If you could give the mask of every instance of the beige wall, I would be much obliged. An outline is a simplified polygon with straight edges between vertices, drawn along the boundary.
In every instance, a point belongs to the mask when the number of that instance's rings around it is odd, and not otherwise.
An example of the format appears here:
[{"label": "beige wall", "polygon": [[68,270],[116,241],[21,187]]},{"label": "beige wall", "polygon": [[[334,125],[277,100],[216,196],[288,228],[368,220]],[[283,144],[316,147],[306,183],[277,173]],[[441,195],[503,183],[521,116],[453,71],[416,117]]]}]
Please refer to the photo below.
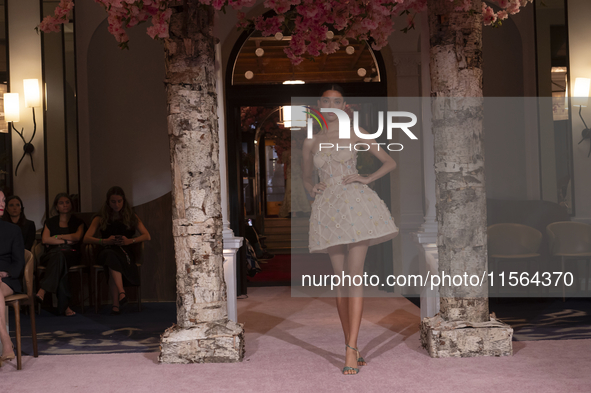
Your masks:
[{"label": "beige wall", "polygon": [[91,165],[89,121],[88,70],[87,68],[88,50],[89,43],[98,25],[106,18],[106,14],[102,6],[97,3],[89,1],[82,1],[77,3],[74,10],[76,19],[85,23],[78,23],[76,27],[77,75],[78,120],[79,130],[79,152],[81,211],[89,211],[93,210]]},{"label": "beige wall", "polygon": [[90,22],[77,24],[79,38],[77,43],[78,59],[80,110],[81,179],[83,210],[97,210],[103,202],[107,189],[114,185],[122,186],[133,205],[138,205],[155,199],[169,192],[171,188],[166,113],[166,99],[163,81],[164,77],[164,56],[161,42],[152,40],[145,32],[145,27],[130,29],[130,50],[120,50],[112,35],[108,33],[104,10],[98,4],[81,2],[77,17],[88,18]]},{"label": "beige wall", "polygon": [[[33,131],[32,113],[31,108],[24,108],[23,79],[37,78],[40,82],[42,80],[40,35],[35,32],[34,28],[39,22],[39,0],[8,0],[9,57],[10,63],[10,82],[11,92],[19,93],[20,105],[20,122],[15,123],[15,127],[20,130],[24,128],[25,138],[28,142]],[[35,108],[36,113],[37,131],[33,144],[35,148],[33,155],[35,171],[32,170],[29,157],[24,158],[18,171],[18,176],[14,177],[14,192],[21,197],[26,208],[27,217],[35,222],[38,228],[42,225],[45,208],[45,185],[43,112],[41,108]],[[13,168],[15,168],[23,153],[23,143],[20,137],[13,133],[12,137],[13,151]]]},{"label": "beige wall", "polygon": [[[528,178],[539,178],[537,147],[537,110],[528,111],[526,101],[509,98],[507,99],[490,99],[485,106],[484,132],[486,189],[488,198],[501,199],[537,199],[539,182],[528,182]],[[535,96],[535,53],[531,48],[535,47],[533,27],[533,6],[529,5],[518,14],[506,20],[500,28],[483,27],[483,93],[485,97],[514,97]],[[508,107],[514,108],[519,105],[521,116],[514,116],[509,123],[506,117]]]},{"label": "beige wall", "polygon": [[[591,78],[591,52],[589,46],[589,37],[591,37],[591,25],[588,20],[591,15],[591,1],[585,0],[568,0],[569,41],[570,47],[570,65],[569,63],[571,82],[570,91],[573,91],[575,78],[580,77]],[[589,141],[578,144],[581,139],[581,131],[585,128],[578,115],[578,107],[574,107],[572,114],[572,129],[573,151],[576,220],[582,221],[591,224],[591,158],[587,157],[589,149]],[[582,114],[588,124],[591,124],[591,99],[589,105],[582,110]]]}]

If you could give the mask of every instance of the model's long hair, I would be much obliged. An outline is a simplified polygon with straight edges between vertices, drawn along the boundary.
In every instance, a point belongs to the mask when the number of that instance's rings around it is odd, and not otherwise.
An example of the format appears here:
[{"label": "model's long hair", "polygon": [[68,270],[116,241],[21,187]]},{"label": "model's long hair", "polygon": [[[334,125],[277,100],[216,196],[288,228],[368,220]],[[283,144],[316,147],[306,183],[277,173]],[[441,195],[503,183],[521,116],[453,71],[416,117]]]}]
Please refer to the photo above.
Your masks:
[{"label": "model's long hair", "polygon": [[24,225],[26,221],[25,210],[23,203],[20,197],[15,195],[12,196],[8,197],[7,196],[5,203],[5,208],[4,213],[2,218],[4,221],[11,222],[12,224],[12,220],[8,212],[7,207],[10,201],[15,199],[19,201],[21,205],[21,212],[18,220],[16,224],[20,227],[22,228]]},{"label": "model's long hair", "polygon": [[123,197],[123,206],[119,214],[118,220],[119,220],[129,229],[137,227],[138,222],[137,218],[132,209],[125,196],[125,194],[122,188],[117,186],[113,186],[108,190],[105,202],[97,215],[101,218],[100,223],[100,230],[106,230],[107,226],[114,221],[114,212],[109,203],[111,196],[115,195]]},{"label": "model's long hair", "polygon": [[[49,217],[53,217],[59,215],[57,208],[58,203],[60,198],[64,197],[68,199],[70,201],[72,209],[73,209],[72,199],[71,198],[69,194],[65,193],[58,193],[55,197],[52,205],[50,209],[50,212]],[[71,209],[70,214],[73,213]]]}]

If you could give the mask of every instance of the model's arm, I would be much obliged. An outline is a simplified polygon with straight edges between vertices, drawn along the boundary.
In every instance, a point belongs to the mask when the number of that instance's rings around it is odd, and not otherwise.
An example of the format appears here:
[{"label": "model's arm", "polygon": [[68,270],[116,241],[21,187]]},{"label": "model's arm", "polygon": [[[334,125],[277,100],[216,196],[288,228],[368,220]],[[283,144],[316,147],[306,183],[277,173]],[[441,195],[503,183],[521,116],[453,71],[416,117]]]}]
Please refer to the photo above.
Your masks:
[{"label": "model's arm", "polygon": [[[375,172],[367,176],[355,175],[351,175],[344,177],[344,184],[347,184],[357,182],[364,184],[368,184],[380,178],[394,170],[397,165],[396,163],[385,149],[384,147],[377,145],[376,141],[372,139],[366,139],[356,138],[355,143],[361,142],[368,144],[370,147],[369,151],[382,162],[382,166]],[[369,134],[364,129],[360,128],[360,131],[365,134]]]},{"label": "model's arm", "polygon": [[[313,161],[314,157],[313,148],[315,144],[314,142],[315,138],[310,139],[306,139],[303,144],[302,151],[302,171],[303,183],[304,187],[309,194],[309,195],[313,197],[317,194],[321,194],[327,186],[323,183],[319,183],[315,186],[313,179]],[[316,192],[313,190],[316,186]]]}]

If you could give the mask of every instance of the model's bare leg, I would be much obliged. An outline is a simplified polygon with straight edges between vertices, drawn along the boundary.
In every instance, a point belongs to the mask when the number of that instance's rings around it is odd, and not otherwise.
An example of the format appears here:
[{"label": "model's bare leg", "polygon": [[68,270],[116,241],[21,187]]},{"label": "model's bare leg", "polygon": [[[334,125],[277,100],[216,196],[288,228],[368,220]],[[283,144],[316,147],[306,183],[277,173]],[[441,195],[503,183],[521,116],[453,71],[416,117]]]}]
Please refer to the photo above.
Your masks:
[{"label": "model's bare leg", "polygon": [[111,276],[110,285],[113,302],[113,306],[119,308],[119,301],[124,295],[119,296],[122,292],[125,293],[122,281],[122,276],[121,272],[116,271],[110,268],[109,271]]},{"label": "model's bare leg", "polygon": [[[363,285],[352,285],[349,289],[348,310],[349,322],[348,320],[349,334],[347,344],[353,348],[358,348],[357,343],[363,310]],[[363,277],[366,253],[369,245],[369,240],[348,245],[349,248],[346,260],[346,273],[352,277],[357,276]],[[358,353],[347,346],[346,361],[345,365],[349,367],[354,367],[358,365],[365,365],[365,362],[357,362]],[[345,373],[355,374],[355,371],[349,371]]]},{"label": "model's bare leg", "polygon": [[13,290],[9,286],[4,283],[0,281],[0,340],[2,344],[2,357],[9,355],[14,354],[12,343],[8,332],[6,328],[6,318],[5,316],[6,312],[5,297],[13,294]]},{"label": "model's bare leg", "polygon": [[[338,313],[342,326],[345,338],[345,343],[347,343],[349,338],[349,304],[346,292],[347,288],[342,285],[342,284],[336,288],[337,293],[336,302]],[[339,245],[327,249],[335,275],[341,277],[345,267],[346,245]]]}]

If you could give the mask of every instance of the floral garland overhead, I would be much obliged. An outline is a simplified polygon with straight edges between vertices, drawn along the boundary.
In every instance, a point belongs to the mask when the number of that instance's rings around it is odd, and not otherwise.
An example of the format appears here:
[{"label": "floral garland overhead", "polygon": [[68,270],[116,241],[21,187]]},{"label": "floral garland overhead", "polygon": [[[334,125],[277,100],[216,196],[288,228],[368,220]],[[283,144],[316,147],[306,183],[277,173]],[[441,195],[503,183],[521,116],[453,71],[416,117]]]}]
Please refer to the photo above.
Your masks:
[{"label": "floral garland overhead", "polygon": [[[373,49],[378,50],[387,45],[387,39],[394,30],[394,17],[407,14],[407,25],[403,30],[413,28],[416,13],[424,11],[428,0],[265,0],[264,6],[276,12],[274,16],[259,16],[253,19],[247,19],[245,13],[240,12],[238,26],[245,29],[254,28],[262,32],[264,37],[279,34],[291,35],[290,46],[284,50],[293,64],[299,64],[306,55],[317,56],[321,53],[330,54],[349,44],[349,39],[364,40],[371,40]],[[127,48],[129,39],[125,29],[150,20],[152,24],[146,31],[154,39],[167,39],[172,6],[183,2],[168,0],[93,0],[105,7],[108,14],[109,30],[122,48]],[[483,1],[481,10],[485,25],[499,26],[508,17],[517,13],[532,0],[488,0],[492,4],[496,4],[501,10],[496,12]],[[74,0],[61,0],[53,16],[46,16],[38,27],[41,31],[48,32],[60,31],[60,25],[69,21],[69,16],[74,4]],[[255,0],[185,0],[194,1],[224,11],[227,6],[237,10],[255,5]],[[473,0],[440,0],[454,2],[457,11],[468,11],[472,9]]]}]

